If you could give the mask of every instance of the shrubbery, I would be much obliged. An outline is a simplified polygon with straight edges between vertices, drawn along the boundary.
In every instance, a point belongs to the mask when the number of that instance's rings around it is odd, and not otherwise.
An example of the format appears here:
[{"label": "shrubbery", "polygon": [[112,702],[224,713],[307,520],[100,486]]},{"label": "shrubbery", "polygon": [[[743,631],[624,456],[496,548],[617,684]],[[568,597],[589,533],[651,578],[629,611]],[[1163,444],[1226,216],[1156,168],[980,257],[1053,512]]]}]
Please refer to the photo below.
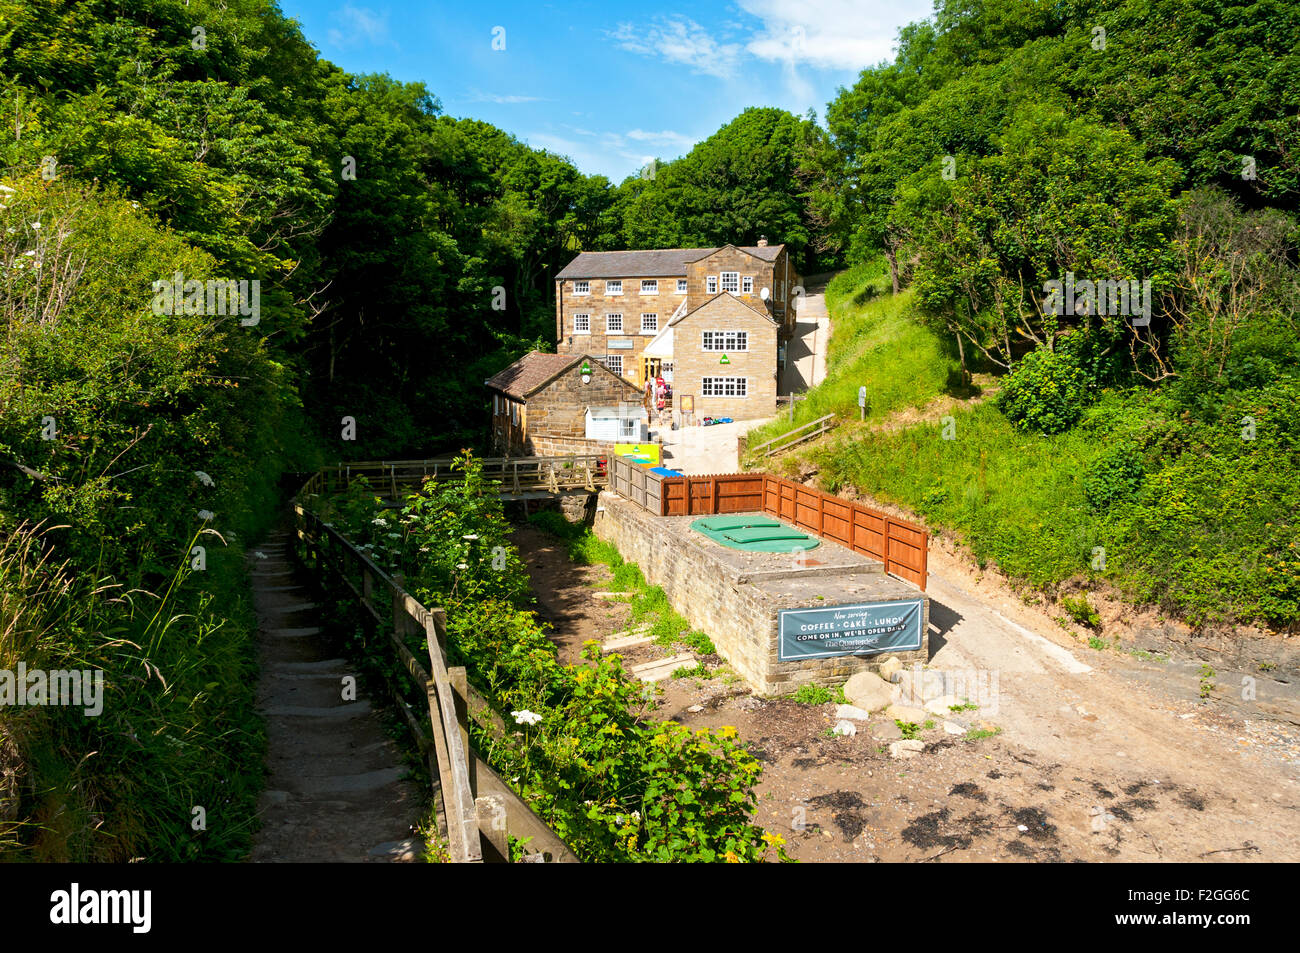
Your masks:
[{"label": "shrubbery", "polygon": [[1089,379],[1072,357],[1063,353],[1040,348],[1028,354],[1013,366],[1011,372],[1003,379],[1002,389],[997,398],[997,405],[1010,420],[1022,429],[1048,434],[1064,433],[1079,420],[1089,399]]}]

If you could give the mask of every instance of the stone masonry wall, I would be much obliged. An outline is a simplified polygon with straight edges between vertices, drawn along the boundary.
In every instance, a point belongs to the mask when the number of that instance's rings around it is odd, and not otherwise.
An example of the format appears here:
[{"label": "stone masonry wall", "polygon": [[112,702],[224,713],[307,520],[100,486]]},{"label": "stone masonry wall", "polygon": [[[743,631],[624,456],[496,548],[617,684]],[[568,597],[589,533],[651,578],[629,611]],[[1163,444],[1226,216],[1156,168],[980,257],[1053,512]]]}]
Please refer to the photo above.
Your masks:
[{"label": "stone masonry wall", "polygon": [[[623,293],[616,295],[605,293],[606,279],[594,278],[589,280],[590,295],[575,295],[573,279],[557,283],[557,353],[589,353],[598,357],[615,354],[623,355],[623,375],[638,384],[644,384],[641,372],[641,358],[644,348],[658,332],[641,332],[641,315],[645,313],[657,314],[657,329],[662,331],[687,295],[676,291],[678,276],[657,277],[658,294],[641,294],[642,277],[632,276],[623,278]],[[575,332],[574,314],[590,314],[590,334],[579,334]],[[623,332],[607,332],[606,315],[619,312],[623,317]],[[610,348],[610,340],[629,343],[630,347]]]},{"label": "stone masonry wall", "polygon": [[[654,516],[607,490],[600,494],[593,529],[598,537],[614,545],[626,559],[637,564],[651,584],[662,587],[671,605],[693,625],[707,633],[719,652],[759,695],[783,695],[809,683],[833,687],[844,683],[853,673],[877,669],[881,660],[893,654],[907,665],[928,661],[929,600],[921,592],[879,572],[816,576],[822,592],[834,593],[843,586],[844,599],[785,599],[780,581],[763,581],[730,572],[706,548],[715,545],[680,532],[680,523]],[[778,609],[891,600],[922,599],[922,648],[912,652],[887,652],[874,656],[845,656],[785,662],[778,661]],[[864,586],[877,595],[866,597],[849,595]]]},{"label": "stone masonry wall", "polygon": [[[674,327],[674,399],[680,412],[682,395],[693,395],[696,420],[706,416],[729,416],[738,420],[766,417],[774,413],[777,390],[777,326],[769,319],[731,295],[724,295],[682,319]],[[747,351],[703,351],[703,331],[742,330],[748,333]],[[703,397],[702,380],[703,376],[718,377],[744,377],[748,379],[747,397]],[[730,364],[719,364],[724,352]]]},{"label": "stone masonry wall", "polygon": [[585,411],[588,406],[616,406],[623,403],[641,404],[641,394],[638,388],[620,379],[607,369],[592,360],[591,365],[591,379],[587,384],[582,383],[581,363],[577,364],[543,389],[530,397],[527,402],[527,438],[535,446],[539,438],[585,438]]}]

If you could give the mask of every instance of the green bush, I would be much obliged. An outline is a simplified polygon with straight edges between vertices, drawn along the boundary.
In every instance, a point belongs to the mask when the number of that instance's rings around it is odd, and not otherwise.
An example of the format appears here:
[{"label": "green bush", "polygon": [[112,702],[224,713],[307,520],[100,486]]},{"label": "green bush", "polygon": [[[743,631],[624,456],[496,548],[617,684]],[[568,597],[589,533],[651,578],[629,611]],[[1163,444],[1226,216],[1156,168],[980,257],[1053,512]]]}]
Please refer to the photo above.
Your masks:
[{"label": "green bush", "polygon": [[1145,471],[1144,461],[1140,453],[1132,446],[1121,444],[1105,450],[1087,466],[1082,477],[1085,498],[1094,511],[1106,511],[1122,502],[1133,499],[1138,494]]},{"label": "green bush", "polygon": [[1023,430],[1047,434],[1062,433],[1077,423],[1088,403],[1089,393],[1088,377],[1070,355],[1038,348],[1013,365],[1011,372],[1003,380],[1003,387],[997,398],[997,405],[1007,418]]},{"label": "green bush", "polygon": [[832,691],[823,686],[809,683],[801,686],[791,697],[798,703],[808,705],[820,705],[832,701]]},{"label": "green bush", "polygon": [[1086,627],[1095,629],[1100,627],[1101,618],[1098,612],[1089,602],[1085,593],[1077,597],[1065,596],[1061,598],[1060,603],[1062,607],[1075,622]]}]

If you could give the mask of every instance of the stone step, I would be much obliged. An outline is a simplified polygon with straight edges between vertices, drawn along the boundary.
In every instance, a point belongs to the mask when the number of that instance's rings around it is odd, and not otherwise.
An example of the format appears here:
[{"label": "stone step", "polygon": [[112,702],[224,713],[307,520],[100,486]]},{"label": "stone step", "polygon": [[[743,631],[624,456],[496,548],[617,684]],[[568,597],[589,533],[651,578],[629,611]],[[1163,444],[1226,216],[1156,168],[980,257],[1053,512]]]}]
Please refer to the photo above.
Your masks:
[{"label": "stone step", "polygon": [[269,717],[297,717],[336,720],[343,720],[368,714],[370,710],[370,703],[363,699],[329,707],[291,706],[276,706],[264,709],[263,714]]},{"label": "stone step", "polygon": [[696,660],[695,656],[689,652],[635,666],[629,670],[632,675],[645,682],[651,682],[663,680],[669,678],[676,669],[683,667],[694,667]]},{"label": "stone step", "polygon": [[286,585],[262,586],[255,587],[259,593],[290,592],[304,590],[306,587],[300,584],[290,584]]},{"label": "stone step", "polygon": [[287,673],[323,673],[335,670],[345,670],[349,663],[343,658],[290,662],[277,662],[267,667],[268,671],[272,673],[282,672]]},{"label": "stone step", "polygon": [[611,637],[602,644],[602,652],[606,654],[623,650],[637,646],[654,642],[655,638],[650,635],[624,635],[620,637]]},{"label": "stone step", "polygon": [[271,628],[267,629],[268,634],[277,637],[292,638],[314,636],[322,633],[323,629],[319,627],[284,627],[280,628]]},{"label": "stone step", "polygon": [[297,793],[311,797],[371,793],[400,781],[406,772],[403,768],[381,768],[381,769],[350,775],[336,775],[318,778],[302,778],[294,782],[293,788]]},{"label": "stone step", "polygon": [[280,606],[268,606],[263,610],[267,612],[286,613],[292,613],[313,610],[319,608],[319,603],[307,602],[305,603],[298,603]]}]

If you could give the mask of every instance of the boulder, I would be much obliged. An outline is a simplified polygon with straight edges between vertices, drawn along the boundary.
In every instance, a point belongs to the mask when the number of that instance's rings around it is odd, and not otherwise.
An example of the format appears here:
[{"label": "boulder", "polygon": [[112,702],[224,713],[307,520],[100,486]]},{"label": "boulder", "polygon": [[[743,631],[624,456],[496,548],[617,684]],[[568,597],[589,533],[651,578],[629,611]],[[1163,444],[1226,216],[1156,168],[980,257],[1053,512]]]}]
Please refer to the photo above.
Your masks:
[{"label": "boulder", "polygon": [[892,742],[889,746],[889,750],[891,758],[898,759],[910,758],[914,757],[924,749],[924,742],[916,739],[909,739]]},{"label": "boulder", "polygon": [[836,706],[835,715],[836,719],[845,719],[863,721],[867,720],[871,717],[871,712],[865,709],[850,705],[841,704]]},{"label": "boulder", "polygon": [[923,709],[900,705],[890,705],[885,711],[886,717],[906,723],[923,724],[927,719],[927,714]]},{"label": "boulder", "polygon": [[927,711],[933,714],[940,715],[946,715],[950,714],[950,706],[958,706],[963,703],[955,695],[945,695],[926,702],[924,706]]},{"label": "boulder", "polygon": [[902,739],[902,734],[900,728],[892,721],[888,721],[872,727],[872,737],[877,740],[884,741],[892,741]]},{"label": "boulder", "polygon": [[892,703],[892,686],[873,672],[858,672],[849,678],[844,687],[844,695],[852,705],[869,712],[879,711]]},{"label": "boulder", "polygon": [[964,726],[959,723],[948,720],[943,721],[943,728],[946,733],[950,735],[957,736],[964,735],[967,730]]},{"label": "boulder", "polygon": [[894,656],[890,656],[881,661],[877,672],[881,678],[886,681],[892,682],[894,674],[902,671],[903,665],[901,661]]}]

